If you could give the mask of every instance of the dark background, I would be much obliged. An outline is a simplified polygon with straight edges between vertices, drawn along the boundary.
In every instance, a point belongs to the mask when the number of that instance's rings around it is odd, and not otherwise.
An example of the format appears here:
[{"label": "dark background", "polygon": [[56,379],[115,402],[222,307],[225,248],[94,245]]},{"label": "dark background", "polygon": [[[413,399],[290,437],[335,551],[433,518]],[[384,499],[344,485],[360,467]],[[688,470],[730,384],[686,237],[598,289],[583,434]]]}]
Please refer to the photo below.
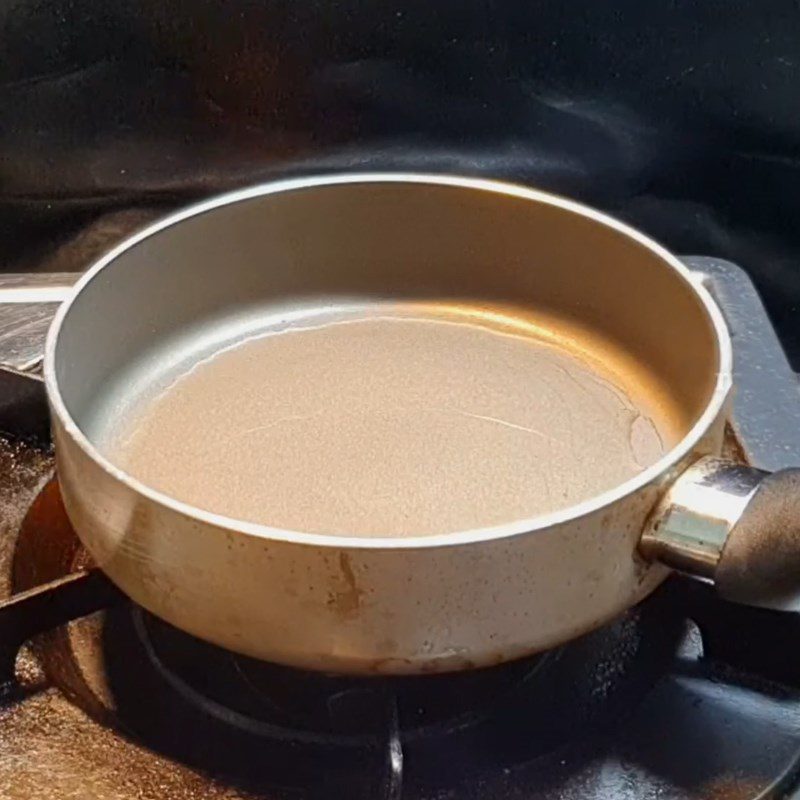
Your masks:
[{"label": "dark background", "polygon": [[753,276],[799,369],[800,357],[800,3],[789,0],[673,0],[585,0],[554,2],[447,0],[306,0],[263,2],[192,0],[0,0],[0,269],[83,269],[109,242],[168,208],[205,194],[281,174],[344,169],[409,168],[513,178],[578,197],[636,224],[679,253],[718,255],[737,261]]}]

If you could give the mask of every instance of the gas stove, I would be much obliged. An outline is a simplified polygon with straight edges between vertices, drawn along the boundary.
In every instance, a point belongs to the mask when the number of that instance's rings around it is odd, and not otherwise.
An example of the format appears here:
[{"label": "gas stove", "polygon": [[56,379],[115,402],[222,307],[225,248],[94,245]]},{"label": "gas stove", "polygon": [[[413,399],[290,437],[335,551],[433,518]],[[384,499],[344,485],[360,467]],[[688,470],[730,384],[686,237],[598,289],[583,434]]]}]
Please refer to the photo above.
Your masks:
[{"label": "gas stove", "polygon": [[[709,585],[675,576],[650,598],[604,628],[551,652],[491,669],[429,677],[360,679],[303,672],[238,656],[188,636],[131,604],[93,567],[68,523],[54,476],[42,387],[35,376],[47,321],[67,276],[40,275],[0,280],[0,359],[9,368],[0,379],[0,550],[0,798],[126,798],[155,799],[222,798],[390,800],[636,799],[640,798],[737,800],[800,796],[800,666],[791,642],[800,641],[800,613],[737,607],[718,599]],[[733,333],[737,392],[727,440],[729,450],[759,467],[773,469],[800,464],[800,391],[754,288],[739,267],[712,259],[692,258],[686,262],[703,276],[723,309]]]}]

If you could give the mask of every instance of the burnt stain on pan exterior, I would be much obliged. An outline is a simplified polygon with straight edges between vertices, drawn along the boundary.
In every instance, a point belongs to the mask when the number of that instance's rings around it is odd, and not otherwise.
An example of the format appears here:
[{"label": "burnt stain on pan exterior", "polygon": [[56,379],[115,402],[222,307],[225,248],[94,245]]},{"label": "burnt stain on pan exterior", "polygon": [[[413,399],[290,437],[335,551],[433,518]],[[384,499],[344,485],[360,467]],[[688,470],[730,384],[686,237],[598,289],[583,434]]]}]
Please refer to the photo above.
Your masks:
[{"label": "burnt stain on pan exterior", "polygon": [[338,558],[338,562],[342,580],[341,588],[330,593],[326,604],[338,615],[346,619],[353,618],[358,615],[364,591],[358,587],[350,556],[343,551]]}]

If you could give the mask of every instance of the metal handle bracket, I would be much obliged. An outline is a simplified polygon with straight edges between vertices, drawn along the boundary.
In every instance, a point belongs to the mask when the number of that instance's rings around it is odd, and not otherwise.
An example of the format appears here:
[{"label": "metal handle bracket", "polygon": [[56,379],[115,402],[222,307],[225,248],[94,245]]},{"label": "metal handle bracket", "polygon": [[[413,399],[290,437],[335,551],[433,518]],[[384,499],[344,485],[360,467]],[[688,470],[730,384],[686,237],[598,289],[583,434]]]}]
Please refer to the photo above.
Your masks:
[{"label": "metal handle bracket", "polygon": [[721,595],[727,599],[755,606],[784,610],[800,610],[800,469],[786,469],[773,474],[715,457],[704,457],[694,464],[675,481],[651,515],[641,539],[640,550],[644,556],[685,573],[713,581]]}]

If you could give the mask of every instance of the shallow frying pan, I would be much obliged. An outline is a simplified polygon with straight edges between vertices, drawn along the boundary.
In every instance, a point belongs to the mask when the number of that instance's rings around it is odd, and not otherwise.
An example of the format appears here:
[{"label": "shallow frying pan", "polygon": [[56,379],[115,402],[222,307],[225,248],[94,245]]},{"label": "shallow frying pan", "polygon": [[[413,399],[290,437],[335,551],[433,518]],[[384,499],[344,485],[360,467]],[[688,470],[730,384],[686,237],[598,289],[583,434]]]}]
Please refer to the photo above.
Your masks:
[{"label": "shallow frying pan", "polygon": [[[792,471],[770,475],[718,459],[731,383],[731,346],[721,314],[702,286],[674,257],[643,235],[599,213],[558,197],[506,184],[462,178],[391,174],[328,176],[267,184],[212,200],[170,217],[123,243],[88,271],[57,315],[49,336],[44,367],[61,485],[70,520],[98,564],[133,600],[183,630],[249,656],[312,669],[354,673],[421,673],[491,665],[558,645],[609,620],[654,590],[673,567],[711,577],[727,597],[775,606],[798,582],[798,476]],[[547,313],[580,324],[617,343],[667,387],[681,423],[677,443],[658,461],[623,483],[569,508],[484,528],[401,538],[337,536],[267,527],[203,511],[144,485],[110,462],[93,432],[113,425],[128,406],[126,394],[160,382],[175,365],[228,344],[289,312],[353,303],[431,303]]]}]

